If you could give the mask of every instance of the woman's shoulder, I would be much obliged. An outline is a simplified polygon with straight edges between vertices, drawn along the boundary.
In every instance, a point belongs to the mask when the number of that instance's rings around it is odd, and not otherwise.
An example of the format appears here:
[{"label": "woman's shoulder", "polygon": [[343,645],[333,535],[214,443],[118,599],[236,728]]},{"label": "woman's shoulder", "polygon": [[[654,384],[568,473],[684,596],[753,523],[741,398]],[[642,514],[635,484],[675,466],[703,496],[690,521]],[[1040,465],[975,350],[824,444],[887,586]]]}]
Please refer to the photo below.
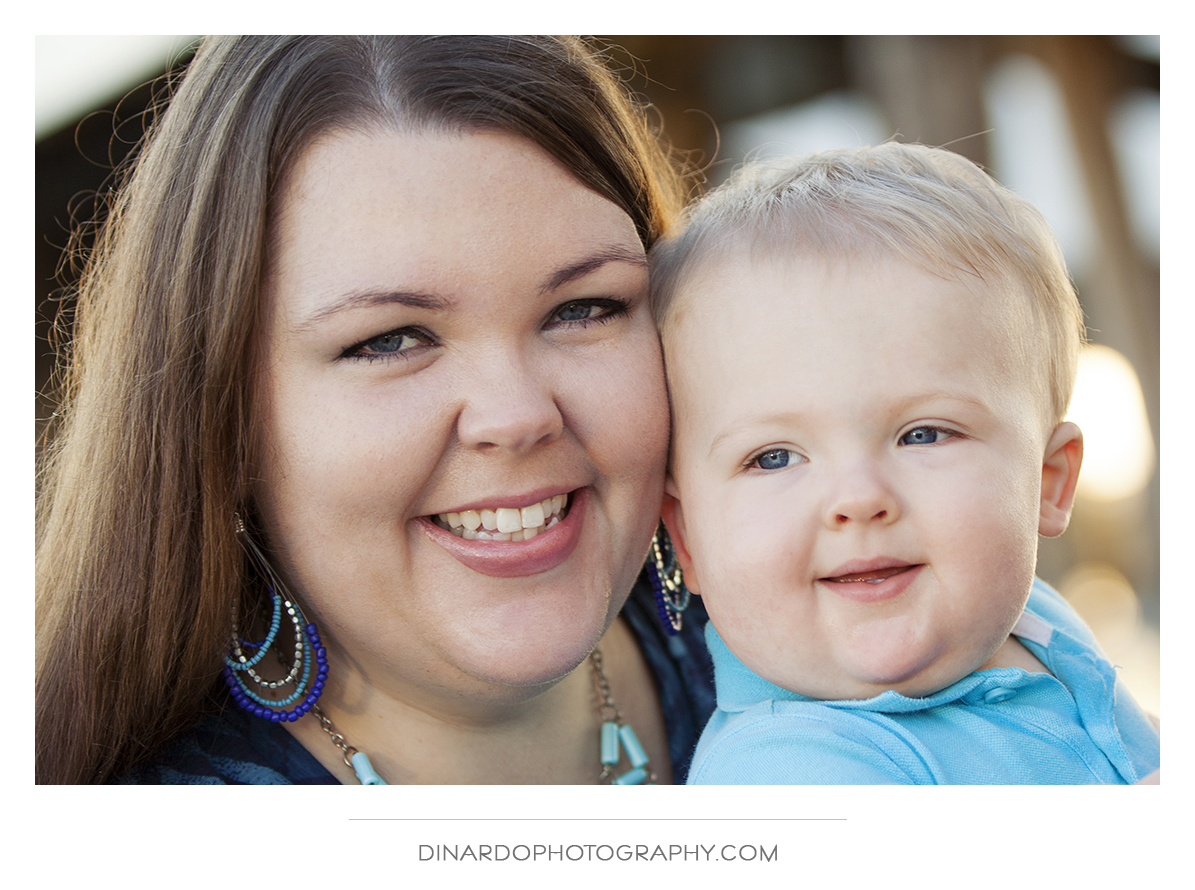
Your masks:
[{"label": "woman's shoulder", "polygon": [[713,667],[704,637],[705,624],[709,621],[700,599],[694,597],[684,615],[682,629],[675,635],[666,634],[658,614],[653,593],[645,577],[641,574],[622,612],[655,676],[668,736],[674,783],[684,784],[698,739],[716,704]]},{"label": "woman's shoulder", "polygon": [[194,728],[171,743],[151,758],[115,779],[113,784],[338,784],[337,780],[281,726],[254,717],[229,703],[217,712],[204,716]]}]

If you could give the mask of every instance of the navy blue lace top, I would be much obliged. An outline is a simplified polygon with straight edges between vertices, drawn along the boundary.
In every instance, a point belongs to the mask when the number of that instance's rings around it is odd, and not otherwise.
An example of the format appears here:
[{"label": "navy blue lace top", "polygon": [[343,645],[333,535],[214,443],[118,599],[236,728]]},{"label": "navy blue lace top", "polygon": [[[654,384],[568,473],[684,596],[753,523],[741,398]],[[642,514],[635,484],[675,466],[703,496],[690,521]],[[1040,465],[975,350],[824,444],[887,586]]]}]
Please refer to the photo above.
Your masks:
[{"label": "navy blue lace top", "polygon": [[[340,784],[285,728],[248,714],[229,700],[219,713],[205,717],[196,727],[144,763],[115,780],[117,784]],[[664,634],[649,585],[641,575],[622,613],[640,644],[641,649],[654,674],[666,726],[674,783],[685,783],[696,743],[715,706],[713,670],[703,634],[707,618],[699,599],[694,598],[685,616],[683,629],[676,637]]]}]

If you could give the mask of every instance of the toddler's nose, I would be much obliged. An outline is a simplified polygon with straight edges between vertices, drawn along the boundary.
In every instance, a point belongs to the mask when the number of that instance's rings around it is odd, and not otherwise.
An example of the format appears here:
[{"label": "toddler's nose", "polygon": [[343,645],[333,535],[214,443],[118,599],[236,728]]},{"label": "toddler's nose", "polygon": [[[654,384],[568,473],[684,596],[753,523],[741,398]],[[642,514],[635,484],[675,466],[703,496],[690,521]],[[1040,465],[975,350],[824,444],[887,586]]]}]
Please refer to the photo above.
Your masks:
[{"label": "toddler's nose", "polygon": [[895,521],[899,515],[899,506],[895,494],[874,468],[857,464],[843,472],[834,494],[828,501],[824,516],[824,522],[830,529],[839,529],[853,523],[865,523],[876,522],[888,524]]}]

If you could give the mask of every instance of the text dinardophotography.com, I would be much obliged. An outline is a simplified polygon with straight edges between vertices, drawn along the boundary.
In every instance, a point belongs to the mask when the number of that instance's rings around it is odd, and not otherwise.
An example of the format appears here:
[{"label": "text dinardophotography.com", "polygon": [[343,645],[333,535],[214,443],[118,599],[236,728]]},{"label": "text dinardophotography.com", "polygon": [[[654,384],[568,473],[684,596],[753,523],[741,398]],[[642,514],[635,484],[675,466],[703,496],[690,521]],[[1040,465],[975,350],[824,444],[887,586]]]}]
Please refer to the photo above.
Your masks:
[{"label": "text dinardophotography.com", "polygon": [[775,863],[779,860],[778,845],[738,844],[708,844],[678,845],[576,843],[570,844],[455,844],[418,844],[417,849],[418,861],[442,863],[480,862],[749,862]]}]

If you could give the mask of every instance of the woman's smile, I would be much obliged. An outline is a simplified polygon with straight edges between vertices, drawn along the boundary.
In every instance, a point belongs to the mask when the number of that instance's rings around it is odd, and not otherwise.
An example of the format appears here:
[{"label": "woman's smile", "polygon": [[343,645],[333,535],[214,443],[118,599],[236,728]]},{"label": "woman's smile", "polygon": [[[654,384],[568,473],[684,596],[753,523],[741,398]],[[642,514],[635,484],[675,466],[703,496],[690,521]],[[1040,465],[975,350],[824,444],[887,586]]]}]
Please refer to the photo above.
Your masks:
[{"label": "woman's smile", "polygon": [[[422,526],[429,536],[468,569],[492,577],[525,577],[550,571],[565,562],[580,541],[589,489],[579,489],[570,496],[557,495],[521,509],[499,507],[494,509],[466,510],[461,513],[441,514],[429,521],[424,518]],[[518,522],[539,520],[538,524],[510,532],[501,531],[499,515],[507,528]],[[492,531],[483,526],[473,529],[467,528],[475,520],[494,525]],[[455,517],[460,526],[453,529],[451,520],[443,517]],[[546,519],[542,516],[546,505],[552,512]]]},{"label": "woman's smile", "polygon": [[436,524],[467,540],[475,540],[499,542],[519,542],[532,539],[540,533],[552,528],[568,514],[569,494],[558,494],[522,507],[509,507],[499,506],[463,509],[458,511],[437,514],[432,518]]}]

